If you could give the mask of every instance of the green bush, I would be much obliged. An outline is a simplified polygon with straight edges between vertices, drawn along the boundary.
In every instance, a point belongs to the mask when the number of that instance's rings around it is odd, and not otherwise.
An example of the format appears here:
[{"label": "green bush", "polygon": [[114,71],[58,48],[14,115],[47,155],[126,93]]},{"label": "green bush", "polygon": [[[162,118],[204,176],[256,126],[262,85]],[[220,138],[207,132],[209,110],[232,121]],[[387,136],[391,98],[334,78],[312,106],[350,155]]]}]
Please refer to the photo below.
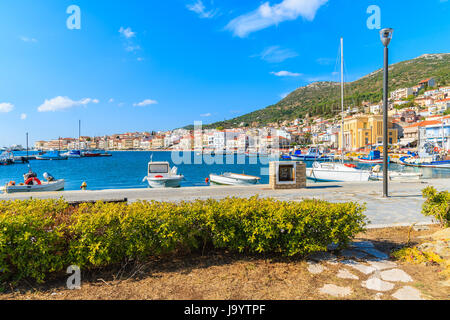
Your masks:
[{"label": "green bush", "polygon": [[363,214],[365,208],[355,203],[332,204],[323,201],[311,200],[300,202],[285,202],[255,197],[248,199],[229,198],[222,200],[211,200],[175,203],[153,202],[138,202],[131,204],[107,204],[100,202],[93,204],[84,204],[74,208],[61,200],[36,200],[0,202],[0,275],[3,280],[30,278],[43,282],[48,274],[62,271],[70,265],[76,265],[85,270],[117,264],[127,260],[137,260],[155,256],[200,250],[208,245],[214,248],[246,253],[279,253],[287,256],[304,255],[317,251],[325,251],[328,244],[338,243],[343,247],[358,233],[364,230],[366,218]]},{"label": "green bush", "polygon": [[422,213],[426,216],[432,216],[439,222],[442,227],[450,227],[450,192],[448,191],[439,192],[433,187],[431,186],[426,188],[422,191],[423,197],[427,199],[423,205],[422,209]]}]

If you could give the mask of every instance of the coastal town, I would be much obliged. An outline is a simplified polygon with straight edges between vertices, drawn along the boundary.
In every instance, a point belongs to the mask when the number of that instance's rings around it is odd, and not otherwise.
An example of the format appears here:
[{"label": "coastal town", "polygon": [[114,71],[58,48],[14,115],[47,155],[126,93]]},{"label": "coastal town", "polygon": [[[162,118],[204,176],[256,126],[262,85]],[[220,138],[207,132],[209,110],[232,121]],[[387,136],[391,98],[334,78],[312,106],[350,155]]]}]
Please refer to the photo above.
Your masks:
[{"label": "coastal town", "polygon": [[[99,137],[81,136],[77,138],[60,138],[48,141],[35,141],[34,150],[73,150],[71,149],[124,151],[131,150],[176,150],[180,151],[201,150],[206,152],[223,151],[239,153],[246,152],[289,151],[289,149],[314,145],[329,150],[363,151],[382,146],[383,135],[382,102],[376,103],[363,102],[360,106],[350,107],[344,112],[344,130],[341,130],[342,118],[340,114],[332,118],[310,117],[270,124],[260,128],[257,123],[241,123],[239,127],[230,129],[219,127],[212,129],[197,128],[192,130],[182,128],[163,132],[131,132]],[[419,82],[416,86],[403,88],[390,92],[389,109],[389,144],[392,149],[405,149],[416,150],[419,146],[428,142],[438,146],[444,152],[450,150],[450,86],[437,86],[434,77]]]}]

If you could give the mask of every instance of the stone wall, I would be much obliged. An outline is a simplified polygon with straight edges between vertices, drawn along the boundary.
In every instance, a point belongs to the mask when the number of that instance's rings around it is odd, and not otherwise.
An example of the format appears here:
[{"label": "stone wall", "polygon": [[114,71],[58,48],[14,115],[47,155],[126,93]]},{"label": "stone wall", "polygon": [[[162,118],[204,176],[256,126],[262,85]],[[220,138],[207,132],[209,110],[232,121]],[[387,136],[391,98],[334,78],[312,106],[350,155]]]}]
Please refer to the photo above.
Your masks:
[{"label": "stone wall", "polygon": [[[302,162],[290,162],[285,161],[281,162],[270,162],[269,169],[269,183],[270,187],[274,190],[279,189],[297,189],[306,188],[306,164]],[[278,177],[277,172],[280,166],[287,166],[292,165],[295,169],[295,181],[290,182],[288,181],[282,182],[278,181]]]}]

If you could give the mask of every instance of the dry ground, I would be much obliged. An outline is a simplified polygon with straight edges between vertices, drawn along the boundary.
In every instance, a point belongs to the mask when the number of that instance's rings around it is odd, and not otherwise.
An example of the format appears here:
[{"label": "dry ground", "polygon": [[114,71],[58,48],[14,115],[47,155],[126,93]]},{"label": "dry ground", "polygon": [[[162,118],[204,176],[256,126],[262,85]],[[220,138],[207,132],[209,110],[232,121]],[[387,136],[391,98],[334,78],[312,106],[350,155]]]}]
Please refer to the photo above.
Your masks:
[{"label": "dry ground", "polygon": [[[354,270],[349,271],[359,276],[360,280],[346,280],[336,277],[336,273],[343,267],[322,262],[326,269],[322,274],[313,275],[307,269],[306,259],[268,256],[248,256],[216,251],[203,254],[197,254],[175,258],[169,257],[147,261],[145,264],[83,274],[82,286],[81,290],[66,290],[65,285],[66,279],[64,275],[41,286],[26,281],[16,287],[10,286],[0,293],[0,299],[40,299],[44,300],[85,299],[103,300],[110,299],[202,300],[220,299],[248,300],[308,300],[333,299],[333,297],[320,294],[319,289],[325,284],[352,287],[353,293],[343,299],[374,299],[377,293],[361,286],[361,281],[370,277]],[[442,285],[442,278],[439,274],[439,265],[411,265],[398,262],[399,267],[410,275],[415,281],[407,285],[418,288],[426,299],[450,299],[450,288]],[[398,228],[375,229],[359,235],[356,240],[371,240],[376,248],[387,253],[403,246],[407,243],[409,228],[400,227]],[[438,230],[438,226],[431,226],[429,231],[411,231],[411,245],[425,241],[422,237],[433,233]],[[390,292],[382,294],[381,299],[393,299]]]}]

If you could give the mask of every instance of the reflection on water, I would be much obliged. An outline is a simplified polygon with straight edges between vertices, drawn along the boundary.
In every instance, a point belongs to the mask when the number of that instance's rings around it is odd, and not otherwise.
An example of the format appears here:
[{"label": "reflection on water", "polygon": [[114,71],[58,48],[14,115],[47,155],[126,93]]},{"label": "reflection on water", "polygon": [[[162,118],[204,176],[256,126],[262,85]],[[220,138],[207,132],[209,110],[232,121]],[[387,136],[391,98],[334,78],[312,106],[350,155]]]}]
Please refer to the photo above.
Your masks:
[{"label": "reflection on water", "polygon": [[[56,178],[62,178],[66,180],[66,190],[79,190],[83,181],[87,182],[88,190],[135,188],[146,188],[147,184],[141,181],[147,173],[147,164],[150,160],[150,157],[153,153],[153,161],[168,161],[172,163],[172,152],[129,152],[111,152],[114,156],[105,158],[87,158],[71,159],[63,161],[30,161],[31,166],[41,179],[44,172],[49,172]],[[189,152],[185,158],[188,163],[176,164],[178,171],[186,177],[181,186],[207,186],[205,180],[211,173],[220,174],[227,172],[232,172],[260,176],[262,184],[269,184],[268,172],[269,162],[268,157],[246,157],[242,155],[226,156],[222,155],[207,159],[209,163],[214,162],[213,164],[194,164],[195,153]],[[27,164],[17,164],[13,165],[0,167],[0,186],[12,180],[18,183],[23,181],[22,175],[28,171]],[[392,163],[389,170],[411,172],[422,172],[425,179],[436,178],[450,178],[450,169],[421,168],[407,167]],[[353,162],[362,168],[369,168],[373,165],[361,164]],[[16,156],[24,155],[24,152],[15,152]],[[311,167],[313,162],[307,162],[307,167]],[[176,160],[182,156],[178,154]]]}]

